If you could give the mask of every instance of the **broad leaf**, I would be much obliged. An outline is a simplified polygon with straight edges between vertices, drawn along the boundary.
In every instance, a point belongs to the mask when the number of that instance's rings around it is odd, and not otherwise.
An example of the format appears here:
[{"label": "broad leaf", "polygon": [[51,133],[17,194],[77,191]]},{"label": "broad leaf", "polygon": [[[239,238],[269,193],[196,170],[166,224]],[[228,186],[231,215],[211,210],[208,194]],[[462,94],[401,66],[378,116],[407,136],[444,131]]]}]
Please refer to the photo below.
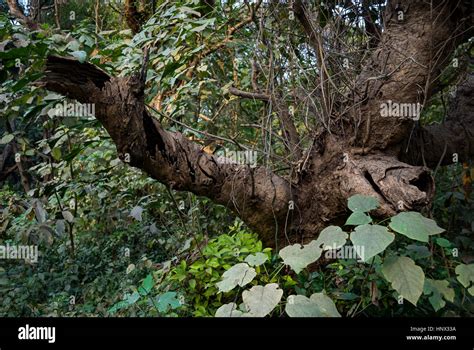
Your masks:
[{"label": "broad leaf", "polygon": [[395,237],[393,233],[389,232],[387,228],[383,226],[366,224],[368,225],[357,226],[354,232],[351,233],[350,239],[354,246],[358,246],[357,252],[360,252],[362,261],[366,262],[374,256],[384,251],[388,245],[392,243]]},{"label": "broad leaf", "polygon": [[69,211],[66,210],[62,212],[62,215],[65,220],[71,223],[74,221],[74,217],[72,213]]},{"label": "broad leaf", "polygon": [[309,244],[304,246],[297,244],[291,245],[284,248],[279,251],[279,255],[283,260],[284,264],[288,265],[297,273],[301,272],[305,268],[310,264],[316,261],[321,255],[322,249],[317,246],[316,241],[314,241]]},{"label": "broad leaf", "polygon": [[286,313],[291,317],[341,317],[333,301],[329,297],[322,293],[314,293],[309,299],[305,296],[301,295],[292,295],[288,297],[287,302],[285,309]]},{"label": "broad leaf", "polygon": [[351,196],[348,200],[348,207],[351,211],[356,212],[368,212],[375,209],[379,206],[378,200],[375,198],[370,196],[360,195],[353,195],[355,196]]},{"label": "broad leaf", "polygon": [[181,305],[181,303],[177,297],[177,296],[176,292],[167,292],[165,293],[160,295],[156,297],[156,301],[155,304],[159,312],[163,313],[167,312],[170,308],[173,309],[179,308]]},{"label": "broad leaf", "polygon": [[319,259],[323,251],[324,250],[337,249],[341,247],[346,243],[348,236],[339,226],[330,226],[322,230],[317,240],[314,240],[308,244],[303,246],[296,244],[286,247],[280,250],[279,254],[285,264],[290,266],[296,273],[300,272],[310,264]]},{"label": "broad leaf", "polygon": [[133,217],[136,220],[141,222],[142,220],[142,213],[144,209],[140,206],[135,206],[131,211],[129,215],[129,216]]},{"label": "broad leaf", "polygon": [[389,225],[391,229],[412,239],[424,242],[428,242],[430,235],[440,234],[445,230],[438,226],[434,220],[426,218],[417,212],[403,212],[391,218],[391,221]]},{"label": "broad leaf", "polygon": [[363,225],[368,224],[372,222],[372,219],[368,215],[363,212],[361,212],[357,211],[357,212],[352,213],[347,220],[345,224],[346,225],[355,225],[353,226],[359,225]]},{"label": "broad leaf", "polygon": [[[348,237],[348,234],[343,231],[340,227],[336,226],[329,226],[323,229],[317,239],[315,244],[316,244],[318,248],[322,248],[324,250],[337,249],[345,245]],[[309,244],[307,245],[313,244],[314,241]]]},{"label": "broad leaf", "polygon": [[244,314],[243,313],[242,311],[238,310],[238,306],[234,303],[233,302],[231,303],[225,304],[218,308],[216,312],[215,317],[240,317]]},{"label": "broad leaf", "polygon": [[446,303],[445,300],[452,302],[454,302],[455,293],[453,289],[449,287],[449,282],[445,280],[438,280],[426,279],[425,281],[423,294],[430,295],[429,300],[435,311],[437,311],[444,307]]},{"label": "broad leaf", "polygon": [[416,304],[423,291],[425,275],[422,269],[415,264],[413,260],[407,257],[393,257],[393,256],[386,259],[382,267],[382,272],[386,279],[390,282],[392,286],[401,296],[409,301],[416,306]]},{"label": "broad leaf", "polygon": [[[474,296],[474,264],[467,265],[463,264],[461,264],[456,267],[455,271],[457,275],[457,278],[462,285],[466,288],[469,288],[468,291],[470,294]],[[468,287],[472,284],[470,288]]]},{"label": "broad leaf", "polygon": [[268,256],[264,253],[258,252],[257,253],[252,255],[248,255],[245,260],[250,266],[259,266],[263,264],[268,260]]},{"label": "broad leaf", "polygon": [[7,134],[3,136],[0,140],[0,144],[7,144],[11,142],[14,138],[14,135],[12,134]]},{"label": "broad leaf", "polygon": [[139,292],[143,295],[144,295],[148,294],[151,290],[153,286],[153,282],[154,283],[152,274],[148,274],[147,276],[142,283],[141,288],[140,286]]},{"label": "broad leaf", "polygon": [[253,280],[256,275],[256,271],[252,268],[246,263],[240,263],[233,266],[228,270],[224,272],[222,281],[216,284],[220,292],[227,292],[231,290],[237,286],[244,286]]},{"label": "broad leaf", "polygon": [[263,317],[267,315],[277,306],[281,299],[283,292],[276,283],[272,283],[264,286],[253,286],[250,290],[242,292],[242,299],[248,312],[242,316],[251,317]]},{"label": "broad leaf", "polygon": [[86,60],[87,56],[87,53],[84,51],[74,51],[70,53],[73,57],[77,58],[80,63],[82,63]]}]

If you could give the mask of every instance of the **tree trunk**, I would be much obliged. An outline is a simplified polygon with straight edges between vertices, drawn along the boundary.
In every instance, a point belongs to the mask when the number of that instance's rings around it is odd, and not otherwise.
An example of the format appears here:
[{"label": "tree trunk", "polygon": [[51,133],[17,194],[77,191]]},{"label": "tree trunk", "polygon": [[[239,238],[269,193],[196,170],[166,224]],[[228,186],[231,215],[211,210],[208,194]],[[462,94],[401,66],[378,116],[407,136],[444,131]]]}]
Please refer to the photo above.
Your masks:
[{"label": "tree trunk", "polygon": [[[205,153],[202,148],[179,133],[164,130],[160,123],[148,113],[144,105],[144,75],[136,74],[126,78],[114,78],[89,63],[82,64],[67,58],[49,57],[42,86],[84,103],[94,103],[97,117],[110,134],[122,159],[130,159],[130,165],[144,170],[152,177],[176,190],[193,192],[230,208],[252,228],[256,230],[266,245],[279,247],[296,242],[305,242],[316,237],[322,228],[330,224],[341,224],[346,216],[347,198],[356,193],[375,196],[381,205],[374,215],[383,216],[406,210],[421,210],[431,204],[435,190],[434,181],[429,168],[437,165],[441,158],[443,163],[449,163],[450,153],[458,153],[460,162],[472,156],[474,127],[472,112],[472,101],[467,101],[472,87],[472,78],[467,78],[466,86],[458,94],[463,107],[453,110],[445,125],[422,127],[412,118],[392,118],[381,115],[381,105],[388,102],[427,104],[440,72],[448,63],[455,46],[473,31],[465,31],[466,24],[472,29],[472,22],[457,22],[459,8],[450,1],[413,1],[401,0],[395,6],[389,3],[386,16],[385,28],[377,38],[378,45],[358,77],[355,88],[341,108],[330,115],[333,120],[332,129],[320,131],[300,160],[297,175],[290,181],[260,166],[254,168],[233,163],[226,159]],[[300,12],[295,12],[306,25],[309,19]],[[423,160],[419,153],[423,146],[429,148]],[[307,32],[313,44],[318,45],[317,37]],[[418,135],[415,143],[413,134]]]}]

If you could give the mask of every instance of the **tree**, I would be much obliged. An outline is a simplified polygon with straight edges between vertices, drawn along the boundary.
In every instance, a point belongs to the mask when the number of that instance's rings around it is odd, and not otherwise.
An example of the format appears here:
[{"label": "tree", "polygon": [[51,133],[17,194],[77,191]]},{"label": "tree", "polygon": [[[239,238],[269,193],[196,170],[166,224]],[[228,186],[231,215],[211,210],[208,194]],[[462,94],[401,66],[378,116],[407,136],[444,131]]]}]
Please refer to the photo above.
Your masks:
[{"label": "tree", "polygon": [[[230,208],[251,227],[257,231],[266,244],[279,246],[311,240],[327,225],[339,222],[345,213],[347,198],[357,193],[376,197],[381,205],[375,215],[384,216],[407,210],[419,210],[431,206],[435,188],[431,169],[457,161],[468,161],[474,152],[474,115],[472,107],[473,75],[463,68],[460,46],[472,47],[473,19],[470,2],[440,0],[336,2],[313,6],[307,1],[297,0],[289,2],[263,1],[241,4],[224,26],[224,34],[219,41],[206,42],[205,48],[191,57],[180,82],[195,78],[198,64],[226,49],[243,30],[265,54],[265,65],[252,60],[250,91],[231,85],[226,91],[241,99],[259,100],[268,114],[269,124],[262,123],[262,135],[266,133],[264,126],[278,123],[281,132],[276,134],[283,146],[281,153],[288,170],[280,175],[270,162],[254,167],[206,152],[203,146],[178,131],[168,131],[154,113],[167,116],[158,96],[154,101],[155,109],[147,108],[145,90],[152,82],[146,80],[149,52],[160,47],[150,46],[144,49],[142,70],[125,77],[112,76],[96,66],[69,58],[49,56],[40,86],[81,102],[94,104],[97,117],[115,142],[119,155],[132,166],[142,169],[152,177],[178,191],[191,191]],[[308,80],[303,69],[291,67],[288,57],[279,60],[273,56],[273,45],[283,31],[277,22],[271,30],[265,27],[263,14],[270,12],[289,15],[285,20],[295,21],[290,37],[305,39],[287,43],[287,49],[312,66],[315,80]],[[418,122],[421,106],[429,106],[432,98],[447,85],[457,85],[457,93],[442,124],[422,125]],[[8,2],[11,14],[29,27],[34,27],[13,0]],[[443,82],[442,76],[452,65],[457,68],[453,78]],[[138,32],[144,20],[127,18],[127,23],[133,23],[133,31]],[[208,14],[227,10],[205,3]],[[250,147],[228,138],[220,137],[244,150]],[[295,81],[295,71],[300,86],[285,85],[284,81]],[[268,152],[277,143],[263,142]],[[305,122],[308,116],[316,120],[312,125]],[[176,94],[179,84],[168,92]],[[201,130],[206,136],[218,137]],[[301,112],[303,106],[309,112]]]}]

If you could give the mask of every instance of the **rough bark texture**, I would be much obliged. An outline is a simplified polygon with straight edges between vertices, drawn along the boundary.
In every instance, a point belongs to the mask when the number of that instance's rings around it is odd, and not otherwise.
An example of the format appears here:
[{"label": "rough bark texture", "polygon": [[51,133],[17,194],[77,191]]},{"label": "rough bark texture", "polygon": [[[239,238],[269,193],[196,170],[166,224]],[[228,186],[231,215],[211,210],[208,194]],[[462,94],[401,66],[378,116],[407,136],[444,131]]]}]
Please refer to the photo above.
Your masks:
[{"label": "rough bark texture", "polygon": [[360,106],[352,118],[356,120],[362,116],[355,141],[359,146],[383,150],[393,149],[394,153],[398,152],[402,143],[413,127],[414,119],[409,117],[401,118],[385,117],[380,114],[381,104],[390,101],[397,103],[418,103],[425,105],[430,96],[435,82],[442,70],[448,63],[451,58],[451,54],[459,41],[467,34],[465,26],[473,26],[463,22],[459,23],[458,2],[438,0],[433,1],[405,0],[396,2],[389,2],[387,13],[387,24],[380,43],[367,63],[358,80],[354,103]]},{"label": "rough bark texture", "polygon": [[417,126],[414,130],[412,135],[404,144],[402,150],[401,159],[411,164],[425,164],[429,167],[433,168],[439,165],[445,165],[452,164],[456,161],[466,161],[471,158],[474,153],[474,74],[468,74],[457,87],[455,97],[450,101],[450,105],[446,119],[442,124],[429,125],[421,128]]},{"label": "rough bark texture", "polygon": [[49,57],[45,77],[42,84],[47,89],[58,92],[84,103],[94,103],[97,118],[106,128],[116,145],[119,154],[123,159],[127,153],[130,158],[130,165],[144,170],[154,178],[176,190],[187,191],[211,198],[217,203],[230,207],[268,242],[273,241],[278,227],[282,225],[291,196],[289,183],[262,167],[253,168],[232,163],[227,159],[208,154],[198,145],[189,140],[181,134],[165,131],[157,120],[150,116],[144,107],[143,97],[143,82],[137,74],[127,78],[113,78],[90,64],[83,64],[71,59],[56,57]]},{"label": "rough bark texture", "polygon": [[[359,193],[377,197],[381,205],[375,215],[385,216],[404,210],[418,210],[430,204],[434,193],[434,182],[429,169],[421,165],[436,166],[443,153],[458,153],[460,161],[471,156],[473,151],[472,126],[472,101],[468,101],[473,81],[458,91],[459,106],[454,106],[445,124],[413,129],[416,123],[411,118],[387,118],[380,115],[380,104],[388,100],[404,103],[425,103],[430,96],[435,79],[445,65],[456,44],[452,38],[466,23],[458,24],[453,13],[458,10],[453,2],[437,0],[431,2],[400,0],[399,3],[404,15],[402,22],[395,17],[399,10],[390,3],[387,15],[388,24],[383,32],[378,46],[358,78],[353,100],[354,112],[338,120],[339,129],[331,132],[320,132],[299,162],[299,171],[292,184],[263,167],[252,168],[235,164],[206,153],[198,146],[179,133],[168,132],[146,111],[143,101],[143,79],[138,74],[127,78],[113,78],[91,65],[64,58],[50,57],[42,84],[48,89],[85,103],[96,103],[96,115],[112,137],[121,156],[130,154],[130,164],[145,171],[159,181],[177,190],[189,191],[209,198],[232,209],[247,223],[258,232],[265,244],[281,246],[298,241],[305,242],[313,238],[328,224],[337,223],[346,218],[347,197]],[[305,14],[296,8],[296,12],[317,48],[321,48]],[[425,152],[425,162],[419,160],[420,143],[408,143],[413,130],[419,135],[421,142],[431,152]],[[288,135],[288,139],[294,139],[293,144],[297,144],[297,135]],[[294,209],[288,204],[294,201]]]}]

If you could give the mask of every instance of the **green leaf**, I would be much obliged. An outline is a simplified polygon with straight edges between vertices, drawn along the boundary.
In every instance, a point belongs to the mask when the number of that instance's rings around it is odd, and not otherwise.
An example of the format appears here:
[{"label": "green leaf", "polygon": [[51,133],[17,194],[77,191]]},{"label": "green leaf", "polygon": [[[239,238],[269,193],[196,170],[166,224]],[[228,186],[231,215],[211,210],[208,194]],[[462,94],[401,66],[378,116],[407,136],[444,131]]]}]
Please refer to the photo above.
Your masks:
[{"label": "green leaf", "polygon": [[163,294],[162,294],[157,297],[156,298],[156,305],[159,312],[163,313],[167,312],[170,308],[173,309],[179,308],[181,306],[181,302],[175,297],[177,296],[176,292],[167,292]]},{"label": "green leaf", "polygon": [[135,206],[131,211],[129,215],[130,216],[134,218],[136,220],[141,222],[142,220],[142,215],[144,208],[143,208],[140,206]]},{"label": "green leaf", "polygon": [[243,315],[243,311],[238,310],[238,305],[232,302],[231,303],[225,304],[218,308],[216,312],[215,317],[240,317]]},{"label": "green leaf", "polygon": [[449,282],[445,280],[433,280],[427,278],[425,281],[423,294],[428,295],[433,294],[428,298],[435,311],[437,311],[444,307],[446,303],[443,299],[443,296],[446,301],[454,302],[455,293],[453,289],[449,287]]},{"label": "green leaf", "polygon": [[391,223],[390,221],[389,227],[393,230],[410,238],[416,240],[423,242],[428,242],[429,236],[442,233],[445,230],[438,226],[434,220],[426,218],[417,212],[403,212],[391,218]]},{"label": "green leaf", "polygon": [[191,28],[191,32],[200,32],[204,30],[210,25],[214,22],[214,18],[213,18],[209,20],[205,20],[204,23],[197,27],[194,27],[192,30]]},{"label": "green leaf", "polygon": [[246,263],[240,263],[233,266],[222,275],[223,280],[216,284],[220,292],[228,292],[234,288],[238,285],[242,287],[251,282],[256,275],[256,271],[252,268]]},{"label": "green leaf", "polygon": [[280,256],[283,260],[284,264],[288,265],[297,273],[301,272],[305,268],[310,264],[317,260],[321,255],[322,249],[317,246],[316,241],[312,241],[310,244],[302,246],[299,244],[290,245],[285,247],[278,252]]},{"label": "green leaf", "polygon": [[138,301],[140,297],[139,293],[138,292],[134,292],[131,294],[125,294],[125,300],[123,300],[117,303],[111,307],[108,311],[113,314],[119,310],[126,308],[132,305]]},{"label": "green leaf", "polygon": [[65,220],[71,223],[74,221],[74,217],[72,213],[70,211],[66,210],[64,210],[63,212],[62,210],[62,215]]},{"label": "green leaf", "polygon": [[391,284],[393,289],[395,289],[401,296],[409,301],[416,306],[416,304],[423,291],[425,275],[422,269],[415,264],[413,260],[407,257],[395,257],[393,256],[386,259],[382,266],[382,272],[385,277]]},{"label": "green leaf", "polygon": [[348,200],[348,207],[351,211],[356,212],[368,212],[372,210],[377,208],[379,205],[378,200],[375,198],[370,196],[360,195],[353,195],[355,196],[351,196]]},{"label": "green leaf", "polygon": [[368,224],[372,222],[372,219],[368,215],[363,212],[356,211],[351,214],[347,220],[345,224],[346,225],[355,225],[353,226],[359,225],[363,225]]},{"label": "green leaf", "polygon": [[324,250],[337,249],[341,247],[346,243],[348,236],[339,226],[330,226],[322,230],[317,240],[314,240],[308,244],[303,246],[296,244],[286,247],[280,250],[279,254],[285,264],[290,266],[296,273],[300,272],[310,264],[319,259]]},{"label": "green leaf", "polygon": [[151,290],[154,282],[152,274],[148,274],[147,276],[142,283],[141,288],[141,294],[144,295],[148,294]]},{"label": "green leaf", "polygon": [[452,244],[449,240],[442,238],[437,238],[435,241],[435,242],[438,246],[446,248],[450,248],[452,245]]},{"label": "green leaf", "polygon": [[61,160],[62,152],[61,154],[61,149],[58,147],[54,147],[51,152],[51,154],[56,161],[60,161]]},{"label": "green leaf", "polygon": [[246,317],[264,317],[270,313],[279,303],[283,294],[283,290],[279,289],[279,285],[275,283],[271,283],[264,286],[253,286],[250,290],[242,292],[242,298],[248,312],[242,315]]},{"label": "green leaf", "polygon": [[430,250],[425,246],[415,244],[411,244],[406,247],[407,251],[407,254],[414,259],[420,259],[429,257],[431,254]]},{"label": "green leaf", "polygon": [[14,135],[12,134],[7,134],[3,136],[0,140],[0,144],[7,144],[11,142],[14,138]]},{"label": "green leaf", "polygon": [[132,272],[136,268],[135,264],[129,264],[126,270],[126,274],[128,274]]},{"label": "green leaf", "polygon": [[268,260],[268,256],[266,254],[259,252],[255,253],[257,254],[252,255],[248,255],[245,260],[250,266],[259,266],[263,264]]},{"label": "green leaf", "polygon": [[329,297],[322,293],[315,293],[308,298],[302,295],[290,295],[287,300],[285,311],[290,317],[341,317],[333,301]]},{"label": "green leaf", "polygon": [[86,60],[87,56],[87,53],[84,51],[74,51],[70,53],[73,57],[77,58],[80,63],[82,63]]},{"label": "green leaf", "polygon": [[315,244],[316,244],[318,248],[322,248],[324,250],[337,249],[345,245],[348,237],[348,234],[341,229],[340,227],[336,226],[329,226],[323,229],[317,239]]},{"label": "green leaf", "polygon": [[391,244],[394,240],[395,236],[393,233],[389,232],[387,228],[383,226],[367,224],[356,227],[354,232],[351,233],[350,239],[354,246],[358,246],[357,252],[360,252],[362,261],[366,262],[374,256],[384,251],[390,243]]},{"label": "green leaf", "polygon": [[468,288],[471,284],[472,282],[472,285],[468,290],[469,293],[474,296],[474,264],[467,265],[463,264],[461,264],[456,267],[455,272],[456,272],[458,281],[466,288]]}]

